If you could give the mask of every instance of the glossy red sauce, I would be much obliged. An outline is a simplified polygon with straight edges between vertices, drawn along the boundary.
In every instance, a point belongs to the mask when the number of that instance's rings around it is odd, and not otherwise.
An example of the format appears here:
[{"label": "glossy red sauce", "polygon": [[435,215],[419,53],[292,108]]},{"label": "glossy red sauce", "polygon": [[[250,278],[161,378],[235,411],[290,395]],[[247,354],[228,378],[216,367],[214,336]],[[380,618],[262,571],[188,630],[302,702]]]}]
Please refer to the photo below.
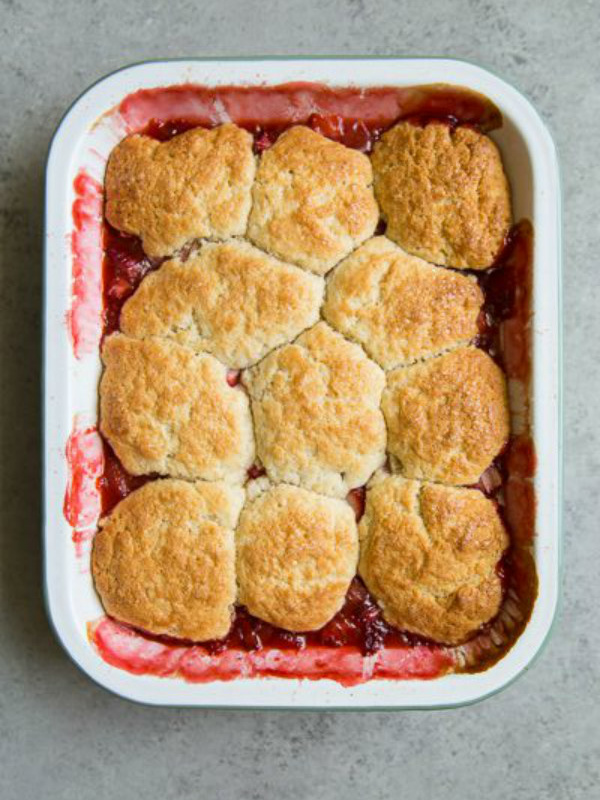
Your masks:
[{"label": "glossy red sauce", "polygon": [[483,272],[474,272],[485,296],[485,301],[479,320],[480,333],[476,343],[494,358],[510,377],[528,381],[530,376],[530,350],[528,338],[531,302],[531,273],[533,238],[533,230],[529,220],[523,220],[512,227],[506,242],[493,267]]},{"label": "glossy red sauce", "polygon": [[266,475],[266,470],[261,466],[254,464],[248,470],[247,475],[249,480],[254,480],[265,475]]},{"label": "glossy red sauce", "polygon": [[127,472],[108,443],[103,438],[104,458],[104,470],[98,481],[98,488],[101,499],[101,515],[106,515],[123,499],[133,491],[139,488],[149,481],[154,480],[157,476],[150,475],[144,476],[134,476]]},{"label": "glossy red sauce", "polygon": [[120,309],[129,296],[134,292],[145,275],[160,266],[162,259],[151,259],[144,253],[140,239],[117,231],[104,220],[103,233],[104,260],[103,265],[103,335],[105,336],[118,330],[119,324]]},{"label": "glossy red sauce", "polygon": [[[137,131],[164,142],[179,134],[198,126],[210,127],[229,120],[253,133],[255,152],[260,154],[274,143],[280,134],[294,124],[304,124],[326,137],[368,154],[383,132],[401,119],[420,125],[435,120],[455,126],[459,124],[470,125],[488,131],[501,123],[499,112],[487,99],[477,94],[447,87],[436,86],[401,89],[388,88],[366,90],[362,93],[355,90],[337,90],[306,84],[291,84],[276,90],[264,87],[228,87],[196,93],[192,102],[190,94],[191,87],[174,87],[170,89],[142,91],[119,107],[127,120],[146,121]],[[168,106],[175,112],[187,110],[186,116],[148,117],[150,106],[158,101],[161,108]],[[256,109],[261,108],[267,98],[270,105],[269,114],[257,116]],[[221,112],[215,116],[216,104]]]},{"label": "glossy red sauce", "polygon": [[[141,90],[126,97],[115,110],[118,123],[130,133],[141,131],[152,125],[160,138],[168,138],[170,128],[180,132],[194,126],[210,127],[230,121],[259,135],[261,130],[280,131],[295,124],[312,124],[316,127],[320,118],[341,120],[346,134],[338,139],[355,147],[356,131],[363,128],[370,131],[385,130],[399,120],[409,118],[422,123],[433,120],[447,120],[455,124],[473,124],[486,132],[502,125],[501,114],[492,102],[484,96],[466,89],[441,84],[405,87],[342,88],[304,82],[297,82],[274,86],[234,86],[212,87],[184,85]],[[338,138],[338,121],[333,125],[327,122],[327,131],[334,131],[332,138]],[[363,136],[359,133],[359,146]]]},{"label": "glossy red sauce", "polygon": [[238,385],[240,381],[241,377],[241,370],[227,369],[226,379],[229,386],[234,387]]},{"label": "glossy red sauce", "polygon": [[77,557],[82,557],[86,552],[87,545],[91,542],[101,511],[101,498],[98,489],[104,470],[103,442],[95,427],[76,419],[65,449],[65,453],[68,475],[68,480],[63,503],[63,513],[72,530],[72,539]]},{"label": "glossy red sauce", "polygon": [[344,606],[332,620],[319,631],[307,633],[292,633],[255,618],[244,607],[237,607],[230,631],[224,639],[199,643],[160,636],[130,628],[143,638],[175,646],[186,647],[196,644],[213,656],[231,649],[249,652],[271,648],[283,651],[287,650],[298,651],[313,647],[324,648],[353,648],[364,656],[373,655],[384,647],[406,648],[418,646],[445,652],[447,648],[423,638],[391,628],[383,619],[381,612],[359,577],[355,577],[348,591]]},{"label": "glossy red sauce", "polygon": [[364,513],[366,498],[366,487],[362,486],[352,490],[347,495],[346,499],[353,509],[354,510],[357,522],[359,522]]},{"label": "glossy red sauce", "polygon": [[447,650],[420,645],[410,646],[388,647],[369,657],[364,657],[359,650],[350,646],[334,647],[315,645],[299,649],[295,648],[259,647],[249,650],[232,647],[217,653],[209,652],[203,645],[183,645],[145,636],[109,618],[105,617],[88,626],[88,634],[101,656],[107,663],[135,674],[176,677],[195,683],[257,677],[301,678],[312,680],[331,679],[345,686],[353,686],[372,679],[430,679],[438,677],[454,667],[453,657]]},{"label": "glossy red sauce", "polygon": [[67,328],[75,357],[79,359],[86,355],[96,352],[101,334],[102,293],[101,289],[102,273],[102,240],[103,186],[84,171],[80,171],[74,181],[73,188],[75,197],[72,208],[73,229],[71,236],[72,268],[71,305],[66,317]]},{"label": "glossy red sauce", "polygon": [[98,483],[104,471],[103,442],[94,425],[90,426],[76,419],[73,429],[67,442],[65,453],[69,475],[63,505],[64,516],[73,528],[85,528],[96,523],[100,511],[99,496],[97,490]]},{"label": "glossy red sauce", "polygon": [[[396,630],[384,623],[380,610],[358,577],[350,586],[344,607],[321,631],[296,635],[262,622],[238,607],[229,635],[218,642],[195,643],[173,641],[136,631],[107,618],[90,627],[90,634],[104,660],[133,672],[181,676],[189,680],[224,680],[245,675],[283,675],[314,678],[329,677],[349,685],[374,677],[433,677],[456,665],[456,651]],[[269,148],[280,133],[295,123],[307,124],[327,137],[368,153],[381,133],[402,118],[420,125],[435,119],[451,125],[470,124],[487,131],[502,123],[496,108],[482,96],[448,87],[385,88],[362,91],[355,89],[335,89],[309,84],[292,84],[280,87],[224,87],[219,90],[188,86],[141,91],[125,99],[117,111],[128,132],[143,132],[162,141],[198,125],[213,126],[230,119],[253,133],[256,153]],[[535,594],[535,570],[521,545],[532,541],[535,504],[531,481],[535,468],[534,446],[528,434],[513,438],[480,480],[476,487],[498,501],[498,508],[512,534],[513,545],[498,567],[508,599],[517,596],[522,623],[513,625],[511,634],[497,620],[483,627],[464,649],[472,660],[465,668],[484,668],[509,648],[529,615]],[[477,344],[497,359],[509,376],[528,382],[530,369],[529,340],[532,234],[530,223],[522,222],[514,227],[492,270],[475,273],[486,296]],[[103,335],[118,330],[120,309],[145,275],[163,262],[147,258],[138,239],[118,232],[103,222]],[[119,501],[154,476],[134,477],[126,472],[108,445],[104,445],[104,471],[97,481],[103,515],[109,512]],[[348,498],[359,519],[364,510],[365,493],[363,488],[352,491]],[[503,643],[491,657],[490,635],[504,636]],[[228,370],[227,380],[232,387],[240,381],[240,372]],[[256,466],[249,470],[249,478],[257,478],[264,472]]]}]

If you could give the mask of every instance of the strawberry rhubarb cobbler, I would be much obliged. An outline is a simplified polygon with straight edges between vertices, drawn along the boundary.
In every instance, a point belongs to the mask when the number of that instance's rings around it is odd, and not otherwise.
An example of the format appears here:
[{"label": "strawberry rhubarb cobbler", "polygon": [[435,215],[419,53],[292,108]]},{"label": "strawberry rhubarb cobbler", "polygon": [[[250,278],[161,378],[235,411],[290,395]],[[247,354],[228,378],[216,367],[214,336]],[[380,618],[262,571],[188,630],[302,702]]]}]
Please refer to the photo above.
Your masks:
[{"label": "strawberry rhubarb cobbler", "polygon": [[[104,183],[104,329],[98,424],[104,441],[103,514],[92,548],[92,574],[107,617],[90,625],[90,638],[106,661],[131,671],[205,680],[258,676],[332,678],[349,684],[376,678],[436,677],[449,671],[483,670],[507,653],[527,622],[538,586],[531,551],[533,494],[522,490],[535,468],[527,421],[532,227],[512,220],[510,190],[498,147],[488,133],[503,121],[489,100],[465,89],[442,86],[358,90],[292,83],[281,87],[175,87],[137,92],[118,108],[129,130],[109,156]],[[209,112],[217,98],[224,113],[218,121]],[[153,642],[155,660],[135,650]]]}]

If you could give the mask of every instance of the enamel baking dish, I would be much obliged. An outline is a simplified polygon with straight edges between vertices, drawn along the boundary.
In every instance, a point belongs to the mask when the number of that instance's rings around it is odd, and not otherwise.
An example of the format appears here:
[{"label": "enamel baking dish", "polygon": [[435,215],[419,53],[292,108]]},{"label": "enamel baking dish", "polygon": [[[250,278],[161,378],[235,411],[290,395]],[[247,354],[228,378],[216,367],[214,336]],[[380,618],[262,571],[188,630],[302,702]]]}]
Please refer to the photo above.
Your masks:
[{"label": "enamel baking dish", "polygon": [[[74,103],[63,119],[52,142],[47,167],[45,251],[45,588],[49,618],[61,643],[75,663],[98,684],[123,697],[148,704],[211,707],[394,709],[450,707],[477,701],[505,687],[530,665],[549,635],[557,607],[560,575],[561,497],[560,203],[558,167],[553,141],[535,109],[517,90],[491,73],[473,64],[446,59],[261,59],[156,61],[128,67],[100,80]],[[404,86],[442,82],[471,88],[489,97],[503,113],[504,126],[491,134],[501,148],[512,189],[514,218],[531,218],[535,230],[533,276],[533,371],[531,385],[532,429],[537,456],[535,556],[540,590],[528,626],[505,657],[485,672],[449,674],[433,680],[373,680],[351,687],[326,679],[242,678],[227,682],[189,683],[180,679],[130,674],[103,661],[88,640],[87,624],[103,614],[89,572],[89,546],[99,510],[97,499],[76,508],[65,498],[70,461],[87,448],[86,469],[76,477],[80,499],[96,478],[101,455],[96,438],[90,432],[96,421],[100,361],[97,343],[100,323],[101,239],[86,233],[77,216],[101,215],[101,197],[77,205],[78,183],[86,176],[100,184],[108,154],[124,133],[107,122],[107,113],[129,94],[140,89],[190,83],[208,85],[275,84],[308,80],[337,86]],[[71,334],[74,314],[78,316],[77,342]]]}]

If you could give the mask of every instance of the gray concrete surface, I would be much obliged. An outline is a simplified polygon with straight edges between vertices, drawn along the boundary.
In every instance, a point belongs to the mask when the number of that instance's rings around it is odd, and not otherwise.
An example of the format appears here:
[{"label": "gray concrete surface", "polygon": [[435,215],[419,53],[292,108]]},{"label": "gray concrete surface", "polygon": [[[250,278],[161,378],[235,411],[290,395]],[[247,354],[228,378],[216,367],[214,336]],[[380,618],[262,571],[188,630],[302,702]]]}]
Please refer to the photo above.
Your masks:
[{"label": "gray concrete surface", "polygon": [[[430,0],[426,3],[383,0],[277,2],[262,0],[163,3],[69,0],[2,0],[0,18],[0,432],[1,436],[0,573],[0,798],[52,798],[220,798],[411,798],[417,800],[446,797],[528,800],[588,800],[600,796],[599,631],[598,627],[600,540],[598,476],[600,472],[599,232],[600,138],[600,7],[594,0],[486,2]],[[565,209],[565,331],[566,463],[565,578],[562,617],[550,646],[534,668],[505,693],[480,705],[453,712],[352,714],[235,713],[162,710],[132,706],[97,689],[65,657],[48,629],[41,599],[39,407],[41,240],[44,159],[49,138],[65,107],[92,81],[127,62],[161,56],[259,54],[448,54],[484,62],[516,84],[535,102],[555,134],[562,160]]]}]

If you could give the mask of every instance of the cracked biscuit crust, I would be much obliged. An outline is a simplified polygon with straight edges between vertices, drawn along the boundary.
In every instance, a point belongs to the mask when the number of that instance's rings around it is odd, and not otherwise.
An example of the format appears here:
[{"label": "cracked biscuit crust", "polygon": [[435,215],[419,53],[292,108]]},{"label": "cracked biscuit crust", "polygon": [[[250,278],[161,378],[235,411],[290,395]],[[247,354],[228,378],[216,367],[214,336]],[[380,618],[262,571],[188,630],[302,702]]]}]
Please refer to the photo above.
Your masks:
[{"label": "cracked biscuit crust", "polygon": [[151,257],[167,256],[197,237],[221,239],[244,234],[251,205],[251,189],[256,169],[250,134],[234,125],[226,124],[210,130],[195,128],[162,143],[144,135],[133,135],[125,139],[113,150],[108,163],[105,181],[106,197],[106,218],[113,227],[140,237],[145,251]]},{"label": "cracked biscuit crust", "polygon": [[222,244],[205,244],[199,252],[184,263],[175,260],[167,262],[158,270],[148,275],[122,309],[120,321],[122,333],[139,338],[154,336],[167,337],[196,350],[210,352],[232,368],[244,368],[256,362],[272,349],[296,337],[299,333],[317,322],[324,289],[323,280],[297,267],[283,263],[242,241],[233,241]]},{"label": "cracked biscuit crust", "polygon": [[251,416],[247,397],[240,387],[231,387],[227,384],[225,366],[208,354],[197,354],[185,347],[163,339],[136,340],[116,333],[105,341],[102,354],[105,369],[100,386],[100,417],[101,429],[126,469],[134,475],[156,473],[189,479],[222,480],[243,483],[254,456],[254,447]]},{"label": "cracked biscuit crust", "polygon": [[374,232],[379,214],[372,190],[372,170],[367,156],[328,139],[305,127],[297,126],[283,133],[272,147],[264,153],[260,162],[253,191],[253,205],[248,226],[248,236],[258,246],[285,260],[299,265],[321,276]]},{"label": "cracked biscuit crust", "polygon": [[447,124],[433,123],[421,127],[405,122],[396,126],[382,136],[372,155],[375,193],[387,223],[387,236],[409,252],[437,264],[460,268],[484,269],[492,265],[503,245],[511,224],[510,192],[498,148],[490,138],[470,128],[460,127],[453,130]]},{"label": "cracked biscuit crust", "polygon": [[100,529],[93,543],[92,568],[95,585],[107,613],[119,620],[152,633],[199,641],[224,637],[230,628],[236,592],[234,528],[244,499],[243,489],[220,483],[194,483],[168,479],[152,481],[134,492],[118,504],[109,516],[100,522]]},{"label": "cracked biscuit crust", "polygon": [[384,372],[365,355],[361,348],[347,341],[322,322],[301,335],[296,341],[275,351],[243,375],[242,379],[250,393],[257,440],[257,452],[272,482],[299,485],[324,494],[342,497],[351,489],[364,484],[385,459],[386,430],[379,404],[385,381]]},{"label": "cracked biscuit crust", "polygon": [[503,372],[487,354],[475,347],[455,349],[449,353],[412,366],[397,369],[388,374],[382,404],[388,430],[388,450],[400,461],[400,470],[405,477],[439,481],[450,484],[475,484],[505,444],[510,432],[509,411],[506,382]]},{"label": "cracked biscuit crust", "polygon": [[502,602],[502,583],[497,571],[498,562],[510,542],[493,502],[476,490],[420,483],[393,476],[380,479],[377,475],[368,490],[365,513],[359,525],[361,548],[359,573],[383,610],[384,618],[395,627],[447,644],[461,644],[483,624],[495,616]]},{"label": "cracked biscuit crust", "polygon": [[323,308],[324,318],[335,328],[364,347],[367,353],[385,369],[390,369],[468,342],[478,333],[477,320],[483,300],[483,294],[474,278],[433,266],[419,258],[407,254],[385,237],[375,237],[364,244],[337,266],[328,279],[326,301]]},{"label": "cracked biscuit crust", "polygon": [[255,616],[281,628],[293,631],[306,631],[320,629],[342,608],[348,587],[356,571],[358,556],[358,535],[353,511],[347,503],[341,500],[321,496],[297,487],[280,485],[262,494],[243,509],[236,535],[238,588],[238,600]]}]

